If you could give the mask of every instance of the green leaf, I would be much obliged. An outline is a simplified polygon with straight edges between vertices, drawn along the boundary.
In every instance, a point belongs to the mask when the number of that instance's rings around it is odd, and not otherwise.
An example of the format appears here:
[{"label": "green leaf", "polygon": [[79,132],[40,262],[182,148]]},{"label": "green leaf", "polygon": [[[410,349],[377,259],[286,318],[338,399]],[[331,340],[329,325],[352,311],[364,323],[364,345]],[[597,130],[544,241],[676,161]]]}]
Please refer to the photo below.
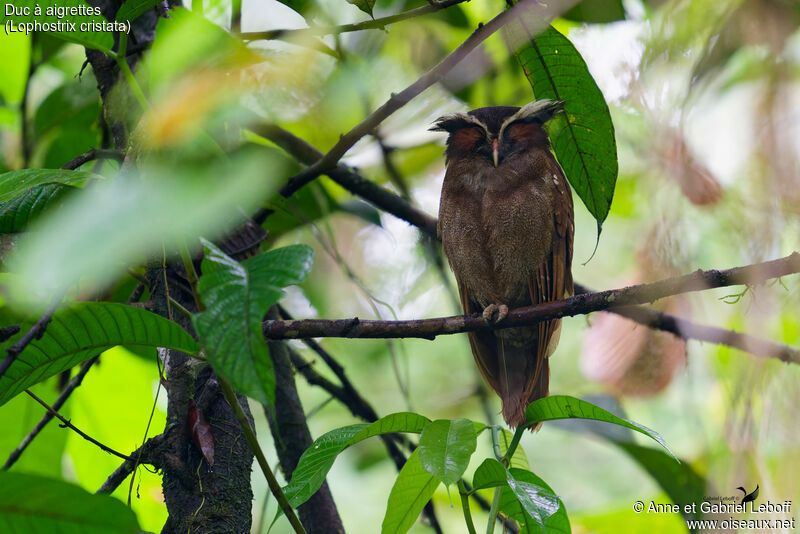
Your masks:
[{"label": "green leaf", "polygon": [[282,288],[302,281],[310,270],[313,260],[313,250],[304,245],[294,245],[259,254],[241,263],[228,256],[209,241],[203,239],[205,254],[198,289],[207,310],[193,315],[193,322],[199,339],[213,368],[218,373],[232,383],[237,390],[263,403],[274,405],[275,379],[273,365],[261,326],[262,320],[268,309],[284,295]]},{"label": "green leaf", "polygon": [[[518,446],[515,450],[510,462],[510,467],[514,467],[527,470],[530,468],[529,462],[523,448]],[[498,435],[499,446],[501,454],[505,455],[513,438],[513,433],[502,428],[501,431]]]},{"label": "green leaf", "polygon": [[561,395],[555,395],[536,400],[528,405],[526,412],[528,421],[532,423],[554,420],[576,418],[608,422],[631,429],[649,437],[659,443],[673,458],[677,459],[658,433],[642,425],[619,417],[589,402],[569,396]]},{"label": "green leaf", "polygon": [[35,186],[13,199],[5,202],[0,202],[0,233],[14,233],[23,231],[33,221],[49,208],[59,205],[65,196],[70,193],[79,190],[75,187],[56,183],[48,183]]},{"label": "green leaf", "polygon": [[554,150],[568,180],[597,222],[599,233],[609,211],[613,196],[618,170],[617,152],[613,125],[607,104],[583,59],[570,41],[551,26],[534,38],[523,18],[511,23],[510,31],[525,36],[527,43],[516,54],[537,99],[564,100],[564,112],[553,117],[548,124],[548,130]]},{"label": "green leaf", "polygon": [[625,19],[625,11],[621,0],[583,0],[561,15],[562,18],[579,22],[596,23],[607,23]]},{"label": "green leaf", "polygon": [[499,509],[514,520],[520,525],[520,532],[525,533],[569,534],[571,530],[566,510],[562,501],[542,479],[529,471],[513,468],[509,468],[506,473],[507,486],[502,488]]},{"label": "green leaf", "polygon": [[405,534],[416,521],[425,504],[429,501],[440,482],[423,467],[419,458],[419,449],[412,453],[399,473],[393,486],[388,500],[386,513],[382,525],[381,534]]},{"label": "green leaf", "polygon": [[[117,345],[143,345],[169,348],[192,354],[198,351],[196,343],[179,325],[143,309],[116,303],[94,302],[69,304],[55,313],[42,338],[31,342],[23,351],[0,379],[0,406],[30,386],[68,369],[89,358]],[[0,346],[2,352],[14,344],[30,328],[31,322],[26,322],[18,334]]]},{"label": "green leaf", "polygon": [[446,485],[458,482],[469,464],[470,458],[477,446],[477,434],[473,422],[467,419],[437,420],[427,424],[421,434],[418,448],[420,461],[426,471],[435,477]]},{"label": "green leaf", "polygon": [[373,10],[376,0],[347,0],[348,3],[354,5],[367,14],[371,17],[373,17]]},{"label": "green leaf", "polygon": [[[34,21],[54,25],[61,23],[57,30],[45,32],[60,39],[105,52],[110,52],[114,44],[111,32],[103,31],[81,31],[82,24],[107,22],[101,15],[79,15],[75,16],[67,15],[59,18],[56,13],[47,15],[48,8],[58,7],[62,8],[77,7],[87,8],[88,4],[81,0],[16,0],[13,4],[18,8],[28,8],[30,14],[19,16],[5,16],[5,9],[0,14],[0,24],[6,29],[6,23],[9,19],[15,27],[20,23],[30,23]],[[40,15],[36,15],[34,9],[37,5],[41,9]],[[66,21],[76,25],[74,30],[66,25]]]},{"label": "green leaf", "polygon": [[283,489],[292,506],[296,507],[308,500],[322,485],[337,455],[351,445],[375,435],[401,432],[420,433],[430,420],[418,414],[406,412],[402,412],[388,415],[371,424],[365,423],[352,425],[333,430],[321,436],[303,453],[293,474],[290,483]]},{"label": "green leaf", "polygon": [[49,534],[55,532],[66,534],[137,534],[141,532],[136,517],[132,511],[121,502],[107,495],[94,495],[75,485],[41,476],[0,471],[0,525],[4,533]]},{"label": "green leaf", "polygon": [[486,458],[476,470],[473,476],[473,487],[475,490],[507,485],[507,481],[506,468],[497,460],[493,458]]},{"label": "green leaf", "polygon": [[[14,256],[9,259],[9,268],[21,276],[13,297],[32,300],[42,306],[49,304],[54,293],[64,290],[82,279],[91,280],[93,288],[110,284],[125,273],[128,266],[154,255],[171,254],[179,242],[188,242],[202,235],[212,240],[239,224],[243,214],[252,211],[277,188],[281,167],[270,158],[256,153],[247,153],[206,161],[190,161],[177,158],[160,160],[154,156],[139,164],[137,175],[123,174],[98,184],[66,199],[62,208],[41,218],[32,232],[19,241]],[[39,182],[54,181],[52,177],[44,177]],[[0,181],[0,195],[4,187]]]},{"label": "green leaf", "polygon": [[116,15],[116,19],[117,21],[129,23],[135,20],[144,13],[159,3],[160,0],[126,0],[124,4],[121,6]]},{"label": "green leaf", "polygon": [[102,179],[102,177],[86,171],[79,171],[55,169],[23,169],[0,174],[0,202],[6,202],[26,193],[36,186],[51,183],[57,183],[65,185],[82,185],[90,179]]}]

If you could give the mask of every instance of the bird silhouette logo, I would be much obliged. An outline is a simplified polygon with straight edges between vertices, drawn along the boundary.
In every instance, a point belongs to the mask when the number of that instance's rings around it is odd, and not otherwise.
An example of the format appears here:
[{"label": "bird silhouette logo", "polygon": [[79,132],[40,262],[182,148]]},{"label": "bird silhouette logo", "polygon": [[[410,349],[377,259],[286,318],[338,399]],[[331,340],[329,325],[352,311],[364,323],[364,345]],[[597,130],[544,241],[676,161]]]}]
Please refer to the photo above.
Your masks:
[{"label": "bird silhouette logo", "polygon": [[759,493],[759,487],[757,483],[755,490],[750,493],[747,492],[744,487],[738,487],[737,489],[743,493],[741,504],[744,504],[750,502],[754,502],[757,497],[758,497]]}]

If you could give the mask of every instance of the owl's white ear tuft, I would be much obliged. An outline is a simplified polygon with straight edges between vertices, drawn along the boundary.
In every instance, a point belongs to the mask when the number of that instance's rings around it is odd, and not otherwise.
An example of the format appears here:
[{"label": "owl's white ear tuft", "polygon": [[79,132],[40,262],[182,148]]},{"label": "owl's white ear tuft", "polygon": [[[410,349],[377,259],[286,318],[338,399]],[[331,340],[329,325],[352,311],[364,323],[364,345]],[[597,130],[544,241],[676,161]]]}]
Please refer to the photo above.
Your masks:
[{"label": "owl's white ear tuft", "polygon": [[488,128],[484,123],[475,117],[465,112],[456,112],[441,117],[437,119],[429,130],[430,131],[444,131],[450,133],[452,133],[462,128],[469,127],[480,127],[488,134]]},{"label": "owl's white ear tuft", "polygon": [[506,126],[515,122],[535,122],[543,124],[550,120],[555,114],[564,111],[564,102],[559,100],[556,101],[547,99],[542,99],[530,103],[524,106],[504,121],[500,129],[501,135]]}]

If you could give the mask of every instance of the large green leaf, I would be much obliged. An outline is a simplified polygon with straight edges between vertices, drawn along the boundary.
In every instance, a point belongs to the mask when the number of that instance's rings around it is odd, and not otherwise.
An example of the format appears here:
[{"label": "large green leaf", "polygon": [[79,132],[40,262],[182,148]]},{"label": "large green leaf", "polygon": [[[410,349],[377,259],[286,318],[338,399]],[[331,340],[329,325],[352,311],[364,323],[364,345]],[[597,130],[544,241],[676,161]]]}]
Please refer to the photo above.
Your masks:
[{"label": "large green leaf", "polygon": [[519,524],[521,533],[554,534],[569,534],[571,530],[566,510],[562,501],[542,479],[529,471],[513,468],[509,468],[506,473],[507,485],[502,488],[499,509]]},{"label": "large green leaf", "polygon": [[619,417],[589,402],[569,396],[561,395],[553,395],[535,401],[527,406],[526,415],[529,422],[534,423],[545,421],[575,418],[603,421],[628,428],[649,437],[657,442],[677,460],[672,452],[658,433],[640,424]]},{"label": "large green leaf", "polygon": [[0,233],[13,233],[23,231],[33,221],[49,208],[60,204],[66,195],[79,189],[75,187],[56,183],[49,183],[34,186],[13,199],[5,202],[0,202]]},{"label": "large green leaf", "polygon": [[84,171],[79,171],[55,169],[23,169],[0,174],[0,202],[7,202],[29,191],[36,186],[51,183],[57,183],[67,185],[81,185],[91,179],[98,179],[103,177]]},{"label": "large green leaf", "polygon": [[[91,31],[96,28],[85,27],[85,31],[81,30],[82,25],[106,22],[101,15],[67,15],[60,16],[56,11],[48,14],[50,9],[59,8],[88,8],[88,4],[82,0],[16,0],[12,3],[19,9],[27,9],[27,14],[5,16],[5,9],[0,14],[0,23],[7,30],[16,32],[20,30],[9,30],[10,26],[6,26],[7,20],[14,24],[15,29],[19,23],[30,23],[37,22],[50,25],[46,33],[63,40],[106,52],[110,52],[114,43],[112,33],[107,31]],[[68,22],[74,24],[74,30],[66,24]],[[40,8],[37,13],[36,8]]]},{"label": "large green leaf", "polygon": [[94,495],[75,485],[41,476],[0,471],[0,531],[5,533],[48,534],[57,532],[61,534],[137,534],[141,532],[136,517],[132,511],[118,500],[106,495]]},{"label": "large green leaf", "polygon": [[420,433],[430,420],[419,414],[404,412],[387,415],[371,424],[367,423],[356,424],[336,429],[321,436],[303,453],[293,474],[290,483],[283,489],[292,506],[296,507],[308,500],[321,486],[337,455],[351,445],[370,437],[382,434],[403,432]]},{"label": "large green leaf", "polygon": [[419,443],[419,459],[425,470],[442,482],[447,485],[458,482],[469,464],[469,461],[477,446],[477,434],[473,422],[467,419],[437,420],[427,424],[423,429]]},{"label": "large green leaf", "polygon": [[202,240],[205,247],[205,256],[198,288],[206,310],[193,316],[193,322],[199,339],[213,368],[243,393],[263,403],[274,404],[275,379],[273,365],[261,326],[262,320],[267,311],[283,294],[283,287],[301,282],[310,270],[313,260],[313,250],[304,245],[293,245],[259,254],[241,263],[228,256],[209,241]]},{"label": "large green leaf", "polygon": [[412,453],[399,473],[393,486],[388,500],[386,513],[381,528],[381,534],[405,534],[415,522],[426,504],[430,499],[440,482],[423,467],[419,458],[419,449]]},{"label": "large green leaf", "polygon": [[517,56],[533,89],[536,98],[564,101],[564,112],[555,116],[548,124],[548,130],[555,153],[569,181],[597,222],[599,232],[608,214],[612,200],[618,171],[617,151],[612,120],[604,98],[581,56],[569,40],[552,27],[548,27],[537,35],[527,26],[528,22],[521,18],[510,24],[510,31],[528,42],[517,52]]},{"label": "large green leaf", "polygon": [[[189,353],[195,353],[198,347],[191,336],[175,323],[143,309],[116,303],[95,302],[74,303],[56,312],[41,339],[32,340],[0,379],[0,406],[30,386],[72,367],[98,353],[118,345],[143,345],[170,348]],[[28,321],[19,333],[1,345],[0,350],[8,349],[25,333],[30,325]]]}]

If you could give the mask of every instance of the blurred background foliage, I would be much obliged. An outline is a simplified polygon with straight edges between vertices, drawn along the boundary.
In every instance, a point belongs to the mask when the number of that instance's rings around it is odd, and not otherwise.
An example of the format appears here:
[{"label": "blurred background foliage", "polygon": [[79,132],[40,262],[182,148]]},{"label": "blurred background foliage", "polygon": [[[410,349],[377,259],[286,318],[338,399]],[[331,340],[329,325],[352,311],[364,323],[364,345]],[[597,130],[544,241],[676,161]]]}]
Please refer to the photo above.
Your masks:
[{"label": "blurred background foliage", "polygon": [[[576,202],[575,280],[598,290],[702,269],[724,268],[775,258],[800,249],[800,8],[794,0],[584,0],[553,23],[579,49],[612,110],[620,161],[616,194],[595,256],[595,220]],[[250,173],[256,161],[269,183],[255,190],[260,196],[301,168],[291,157],[252,133],[242,147],[227,125],[273,121],[323,151],[395,92],[409,85],[505,6],[500,0],[476,0],[389,27],[315,38],[299,33],[244,44],[230,36],[231,2],[205,1],[205,20],[182,12],[160,22],[154,46],[136,73],[154,106],[134,134],[151,143],[148,163],[179,181],[221,147],[236,146],[232,167],[194,184],[196,203],[220,193],[239,171]],[[685,342],[599,313],[565,320],[561,343],[552,363],[551,392],[615,401],[630,418],[659,431],[677,455],[707,481],[704,495],[737,496],[736,486],[759,487],[765,499],[800,502],[800,433],[795,414],[800,401],[800,370],[716,345]],[[269,202],[268,246],[305,242],[317,250],[314,269],[300,288],[291,288],[284,306],[296,317],[422,318],[459,313],[450,274],[415,228],[352,197],[324,176],[288,200]],[[0,172],[27,167],[59,167],[88,149],[105,145],[99,94],[81,48],[44,35],[0,37]],[[491,105],[523,105],[534,98],[525,76],[498,33],[435,86],[398,111],[349,152],[344,162],[435,216],[444,168],[442,135],[426,131],[434,119],[445,113]],[[324,347],[343,363],[350,378],[381,415],[411,409],[434,419],[463,417],[497,423],[499,405],[478,377],[465,336],[442,336],[434,340],[324,340]],[[633,461],[631,451],[564,425],[549,424],[522,442],[534,471],[564,499],[574,532],[684,532],[680,516],[632,513],[634,500],[669,502],[664,487]],[[142,437],[158,384],[156,363],[120,348],[105,356],[63,410],[85,431],[118,450],[134,450]],[[797,347],[800,343],[800,287],[794,278],[731,295],[729,289],[666,299],[661,308],[699,322],[745,331]],[[348,532],[368,532],[380,523],[396,470],[378,441],[359,444],[337,461],[328,479]],[[53,424],[25,455],[18,469],[73,479],[93,492],[119,463]],[[348,23],[367,19],[356,1],[242,1],[241,28],[245,32]],[[353,422],[352,416],[320,390],[297,380],[313,435]],[[165,520],[158,477],[140,468],[133,503],[144,529],[158,531]],[[29,399],[18,398],[0,409],[2,452],[10,451],[41,415]],[[266,532],[276,509],[261,477],[254,473],[254,532]],[[441,487],[435,496],[445,531],[462,531],[461,513]],[[424,1],[378,0],[372,6],[375,18],[424,5]],[[113,177],[117,162],[90,162],[81,169]],[[267,451],[273,448],[261,410],[254,408],[260,440]],[[54,382],[35,388],[48,401],[57,395]],[[126,277],[107,291],[111,298],[132,284]],[[488,438],[480,440],[478,459],[491,454]],[[163,428],[163,394],[153,429]],[[316,357],[302,343],[291,343],[311,361]],[[254,148],[266,146],[267,158],[253,159]],[[100,254],[106,242],[82,245]],[[246,186],[233,203],[253,194]],[[120,96],[119,109],[136,109]],[[111,206],[104,224],[115,225]],[[115,494],[125,500],[125,484]],[[427,532],[419,522],[411,532]]]}]

